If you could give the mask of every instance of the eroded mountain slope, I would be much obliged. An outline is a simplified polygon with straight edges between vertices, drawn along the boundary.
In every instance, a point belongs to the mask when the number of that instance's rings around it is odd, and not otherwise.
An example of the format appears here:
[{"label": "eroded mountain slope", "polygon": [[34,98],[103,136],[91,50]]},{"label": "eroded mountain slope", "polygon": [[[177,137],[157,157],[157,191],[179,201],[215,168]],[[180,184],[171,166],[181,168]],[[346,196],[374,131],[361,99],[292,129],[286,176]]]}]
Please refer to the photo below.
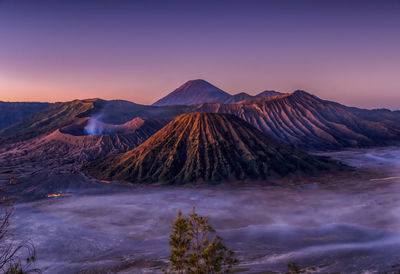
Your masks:
[{"label": "eroded mountain slope", "polygon": [[296,172],[311,173],[317,171],[326,170],[333,166],[331,163],[274,140],[236,116],[227,114],[194,113],[179,116],[138,147],[128,152],[91,163],[86,168],[89,174],[102,179],[114,179],[145,183],[159,182],[172,183],[179,183],[203,181],[209,182],[254,179],[264,179],[271,176],[285,176]]},{"label": "eroded mountain slope", "polygon": [[306,149],[318,150],[339,149],[347,147],[361,147],[393,144],[400,141],[400,128],[392,127],[380,121],[369,120],[352,112],[346,107],[336,103],[325,101],[303,91],[296,91],[294,93],[267,98],[261,98],[251,99],[235,104],[209,104],[209,103],[197,105],[192,111],[204,112],[227,113],[234,114],[253,125],[268,135],[281,141]]}]

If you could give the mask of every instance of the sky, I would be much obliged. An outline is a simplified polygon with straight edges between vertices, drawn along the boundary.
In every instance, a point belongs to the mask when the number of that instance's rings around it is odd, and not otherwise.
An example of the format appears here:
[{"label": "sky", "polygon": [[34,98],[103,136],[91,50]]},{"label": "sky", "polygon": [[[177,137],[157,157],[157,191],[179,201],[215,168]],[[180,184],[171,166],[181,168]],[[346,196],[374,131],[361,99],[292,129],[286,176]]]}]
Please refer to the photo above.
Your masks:
[{"label": "sky", "polygon": [[400,1],[324,1],[266,1],[251,0],[209,1],[178,1],[62,0],[0,0],[0,100],[11,101],[62,101],[88,98],[123,99],[145,104],[150,104],[167,94],[188,80],[195,79],[204,79],[230,93],[246,92],[253,95],[264,90],[276,90],[287,93],[301,88],[322,98],[354,106],[369,108],[383,107],[400,110]]}]

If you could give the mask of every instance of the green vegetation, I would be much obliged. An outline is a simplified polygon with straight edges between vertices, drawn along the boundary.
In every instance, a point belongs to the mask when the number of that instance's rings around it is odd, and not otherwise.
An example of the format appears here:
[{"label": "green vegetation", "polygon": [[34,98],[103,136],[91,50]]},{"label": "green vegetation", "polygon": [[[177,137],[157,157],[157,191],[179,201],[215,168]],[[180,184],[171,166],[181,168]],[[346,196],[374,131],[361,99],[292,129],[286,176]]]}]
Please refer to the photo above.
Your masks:
[{"label": "green vegetation", "polygon": [[287,266],[288,266],[288,273],[291,274],[300,274],[301,272],[300,268],[298,266],[295,262],[289,262]]},{"label": "green vegetation", "polygon": [[[173,232],[170,236],[170,240],[171,254],[169,258],[170,266],[170,271],[165,270],[165,273],[191,273],[195,274],[206,273],[229,273],[233,265],[238,262],[234,255],[233,251],[229,250],[223,243],[222,239],[216,233],[209,223],[208,216],[203,217],[197,214],[194,207],[192,211],[187,218],[183,216],[180,210],[173,226]],[[210,236],[214,237],[210,241]]]}]

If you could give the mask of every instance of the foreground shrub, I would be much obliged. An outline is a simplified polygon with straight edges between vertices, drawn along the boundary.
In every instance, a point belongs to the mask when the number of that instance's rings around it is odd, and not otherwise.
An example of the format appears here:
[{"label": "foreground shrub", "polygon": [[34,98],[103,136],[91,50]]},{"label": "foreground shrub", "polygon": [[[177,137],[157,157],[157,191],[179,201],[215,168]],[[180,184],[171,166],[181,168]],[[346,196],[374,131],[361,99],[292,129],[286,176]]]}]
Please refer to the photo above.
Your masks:
[{"label": "foreground shrub", "polygon": [[32,243],[28,242],[22,242],[13,240],[10,233],[9,228],[9,221],[11,216],[13,212],[13,208],[9,206],[0,205],[0,273],[13,274],[40,273],[40,270],[32,267],[36,258],[36,254],[35,249]]},{"label": "foreground shrub", "polygon": [[222,238],[217,235],[215,231],[209,223],[208,216],[203,217],[197,214],[194,208],[187,218],[183,216],[179,209],[178,215],[174,222],[173,229],[169,242],[171,249],[171,254],[169,258],[170,270],[164,272],[177,273],[228,273],[232,268],[232,266],[238,262],[234,255],[234,252],[228,249],[223,243]]}]

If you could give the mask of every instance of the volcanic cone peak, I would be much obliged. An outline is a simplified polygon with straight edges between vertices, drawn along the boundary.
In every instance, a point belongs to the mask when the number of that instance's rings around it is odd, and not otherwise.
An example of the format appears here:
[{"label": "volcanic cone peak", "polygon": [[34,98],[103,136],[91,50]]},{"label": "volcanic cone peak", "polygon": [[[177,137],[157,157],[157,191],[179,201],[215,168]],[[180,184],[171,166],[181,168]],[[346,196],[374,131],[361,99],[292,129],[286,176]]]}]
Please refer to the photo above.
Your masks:
[{"label": "volcanic cone peak", "polygon": [[213,85],[206,81],[201,79],[191,80],[185,83],[169,94],[156,102],[152,105],[158,106],[173,105],[185,105],[196,104],[206,102],[220,102],[220,101],[230,97],[231,95]]},{"label": "volcanic cone peak", "polygon": [[115,179],[136,182],[153,182],[180,183],[202,181],[226,181],[252,179],[263,179],[272,175],[284,176],[297,171],[309,173],[319,169],[325,169],[331,166],[327,162],[272,139],[243,120],[231,114],[193,113],[182,115],[176,118],[138,147],[128,152],[95,162],[86,167],[90,175],[104,179]]}]

